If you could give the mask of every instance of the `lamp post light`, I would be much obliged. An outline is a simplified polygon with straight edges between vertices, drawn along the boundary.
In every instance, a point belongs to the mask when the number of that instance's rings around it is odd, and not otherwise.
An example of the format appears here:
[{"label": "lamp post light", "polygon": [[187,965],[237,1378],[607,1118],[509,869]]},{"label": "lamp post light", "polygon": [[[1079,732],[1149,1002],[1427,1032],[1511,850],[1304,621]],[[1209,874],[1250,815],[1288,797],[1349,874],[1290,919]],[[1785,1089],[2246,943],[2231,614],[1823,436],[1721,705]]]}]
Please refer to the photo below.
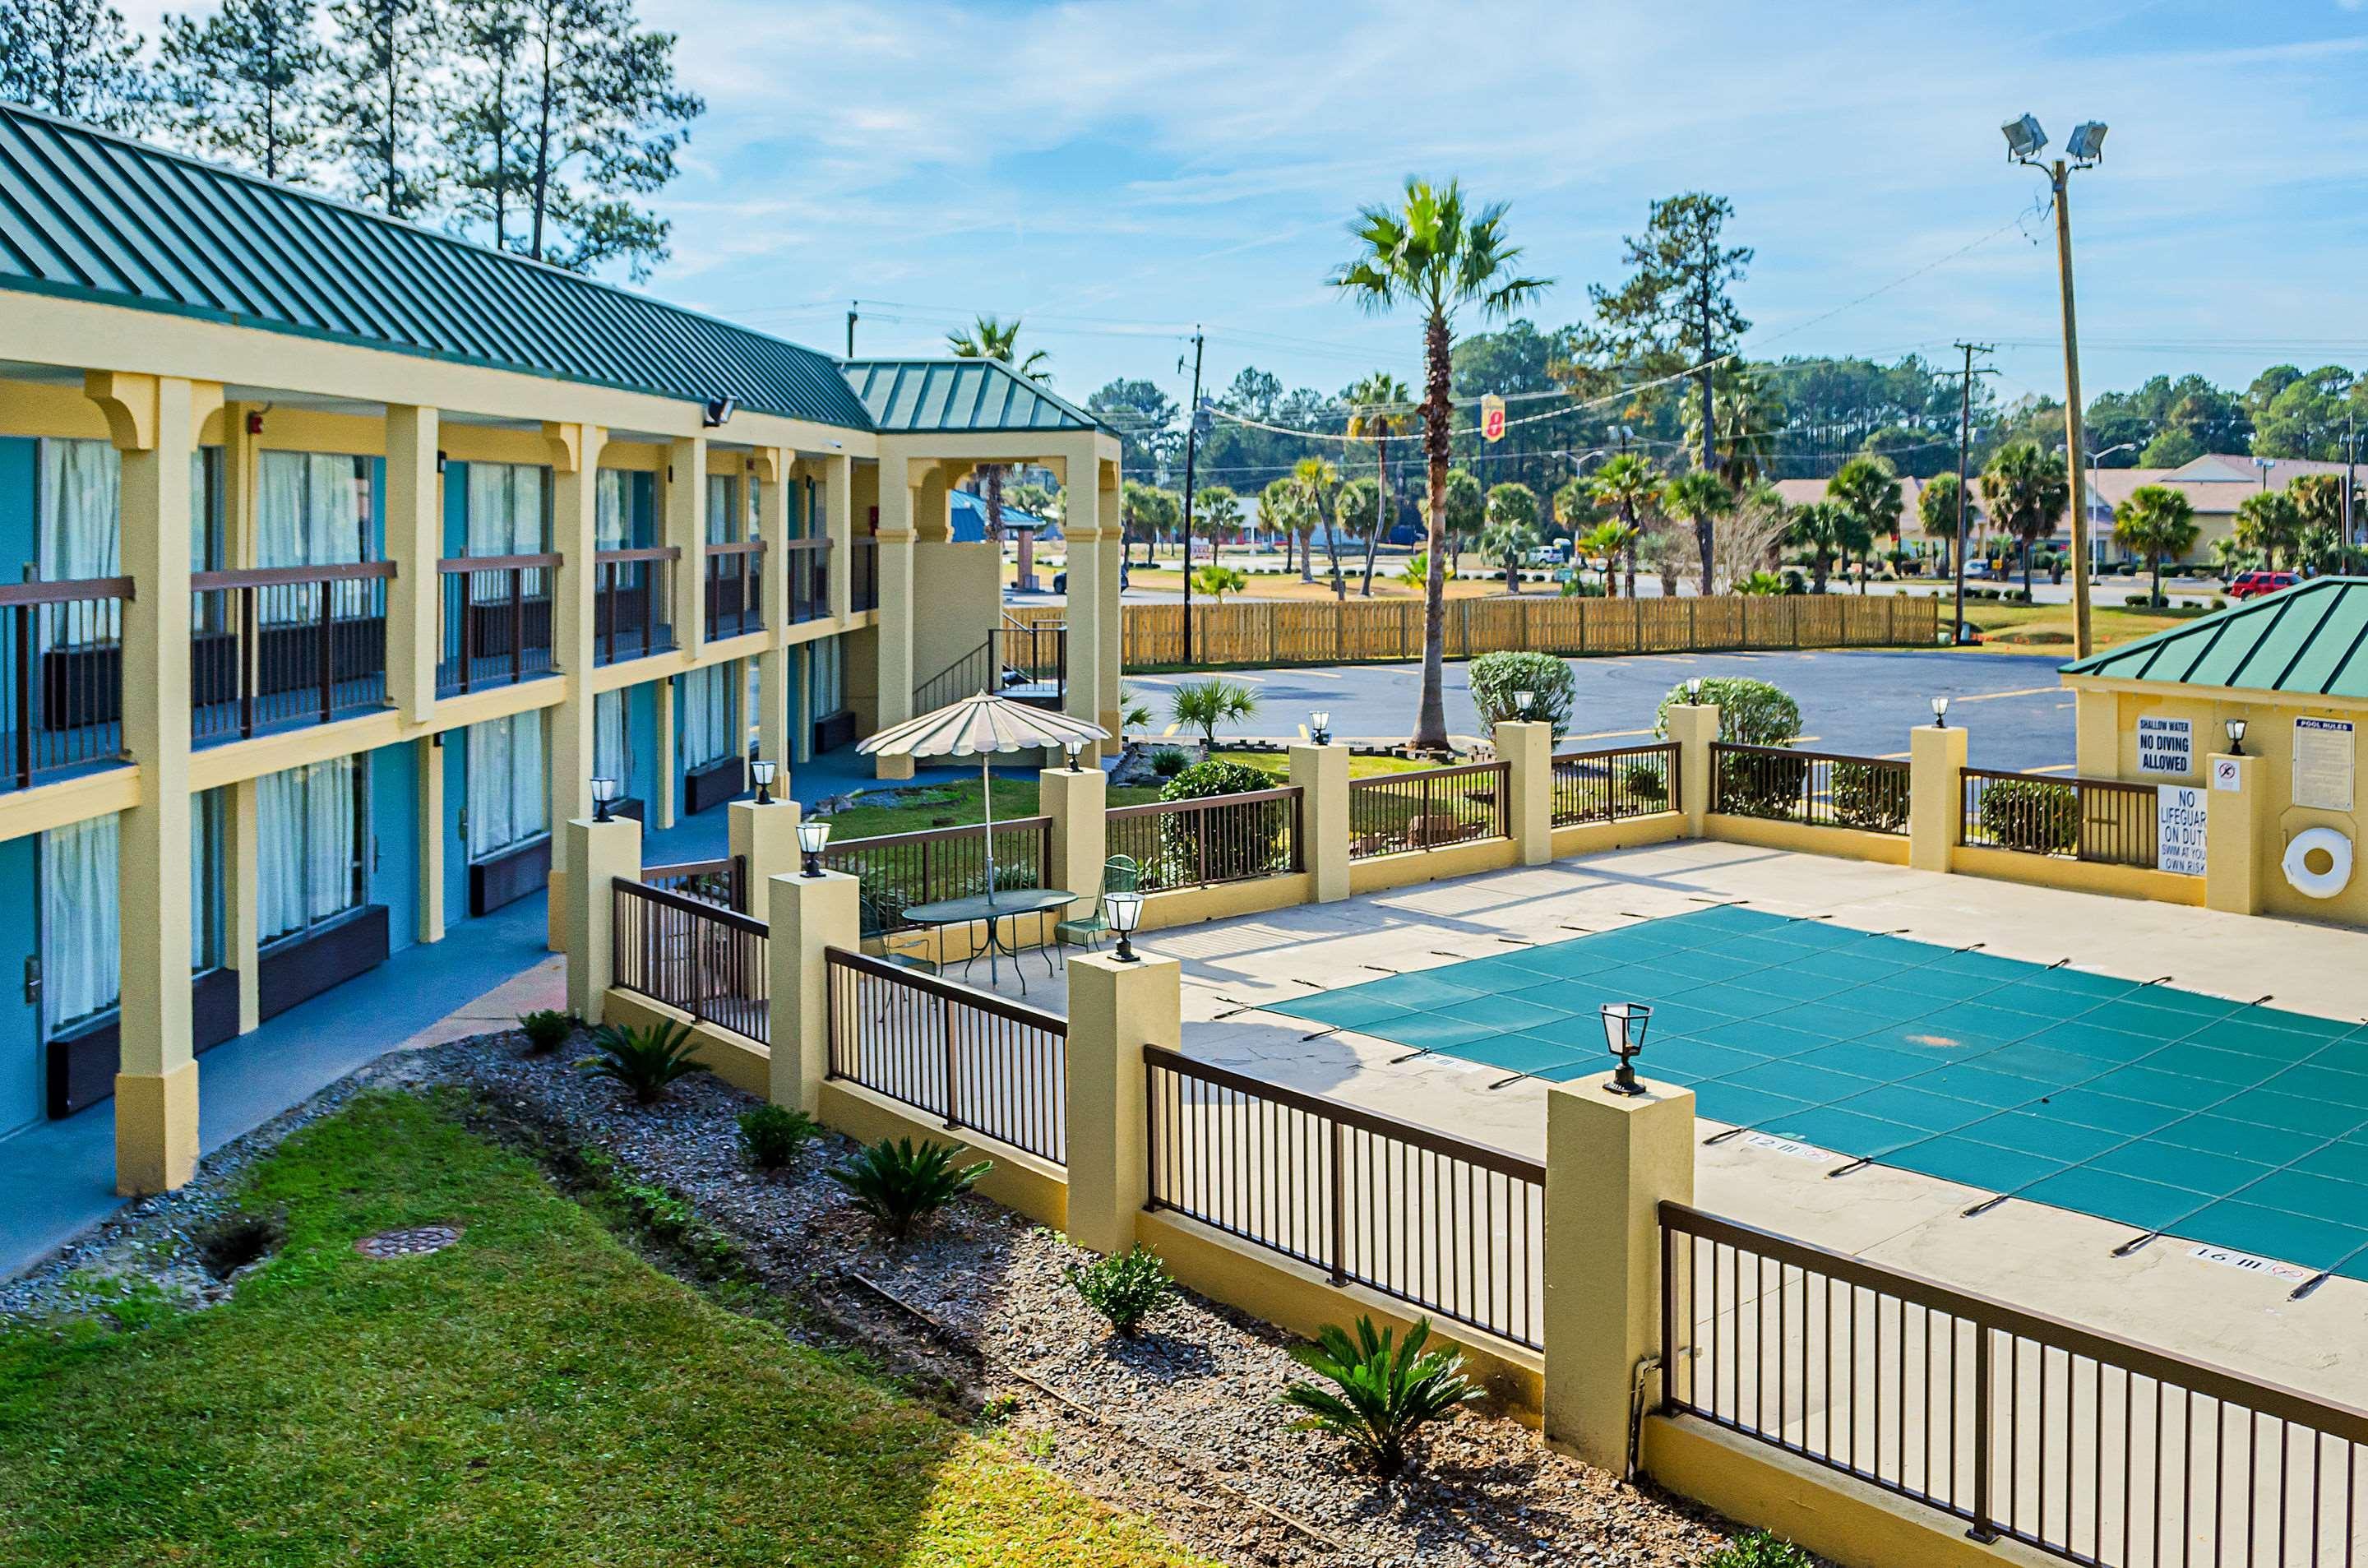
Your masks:
[{"label": "lamp post light", "polygon": [[2241,718],[2233,718],[2226,721],[2224,727],[2230,746],[2229,755],[2233,756],[2246,756],[2242,743],[2248,728],[2248,721]]},{"label": "lamp post light", "polygon": [[1081,771],[1079,761],[1083,742],[1072,739],[1064,743],[1069,771],[1074,772]]},{"label": "lamp post light", "polygon": [[1933,715],[1934,728],[1939,729],[1946,729],[1945,716],[1950,703],[1949,698],[1945,696],[1935,696],[1930,700],[1930,710]]},{"label": "lamp post light", "polygon": [[771,760],[757,759],[750,764],[751,777],[757,787],[756,804],[760,806],[775,804],[769,790],[777,776],[777,764]]},{"label": "lamp post light", "polygon": [[2085,121],[2077,126],[2066,147],[2066,156],[2044,163],[2039,155],[2048,140],[2036,119],[2028,113],[2002,126],[2010,162],[2039,169],[2051,180],[2059,264],[2059,283],[2066,383],[2066,405],[2067,483],[2079,500],[2072,508],[2075,629],[2075,657],[2085,658],[2093,651],[2088,517],[2079,460],[2084,449],[2067,193],[2069,173],[2097,165],[2108,127],[2100,121]]},{"label": "lamp post light", "polygon": [[803,857],[802,875],[807,879],[818,879],[823,875],[822,858],[830,835],[831,825],[828,820],[810,818],[800,822],[797,827],[797,835]]},{"label": "lamp post light", "polygon": [[1331,716],[1328,710],[1314,710],[1310,716],[1310,736],[1313,744],[1322,745],[1330,744],[1330,725]]},{"label": "lamp post light", "polygon": [[1105,912],[1111,929],[1117,935],[1116,961],[1127,963],[1141,961],[1131,944],[1131,936],[1139,926],[1144,897],[1139,891],[1123,890],[1105,893],[1103,899]]},{"label": "lamp post light", "polygon": [[1533,691],[1526,689],[1519,689],[1512,694],[1516,713],[1521,721],[1525,722],[1531,717],[1531,710],[1535,696]]},{"label": "lamp post light", "polygon": [[590,792],[594,804],[594,823],[606,823],[612,820],[610,808],[620,793],[618,780],[610,777],[596,776],[589,780]]},{"label": "lamp post light", "polygon": [[1602,1085],[1608,1092],[1626,1096],[1641,1096],[1647,1091],[1635,1075],[1632,1062],[1641,1053],[1652,1012],[1650,1006],[1633,1003],[1603,1004],[1600,1013],[1608,1051],[1620,1062],[1614,1075]]},{"label": "lamp post light", "polygon": [[1684,684],[1687,700],[1690,705],[1699,705],[1702,686],[1702,677],[1689,677]]},{"label": "lamp post light", "polygon": [[[2096,493],[2096,475],[2102,457],[2138,449],[2136,442],[2123,442],[2102,449],[2087,453],[2088,468],[2088,491],[2084,493],[2082,504],[2084,507],[2090,506],[2092,497],[2101,506],[2101,496]],[[2100,562],[2110,532],[2091,539],[2092,563]],[[2110,524],[2112,508],[2102,508],[2106,521]]]}]

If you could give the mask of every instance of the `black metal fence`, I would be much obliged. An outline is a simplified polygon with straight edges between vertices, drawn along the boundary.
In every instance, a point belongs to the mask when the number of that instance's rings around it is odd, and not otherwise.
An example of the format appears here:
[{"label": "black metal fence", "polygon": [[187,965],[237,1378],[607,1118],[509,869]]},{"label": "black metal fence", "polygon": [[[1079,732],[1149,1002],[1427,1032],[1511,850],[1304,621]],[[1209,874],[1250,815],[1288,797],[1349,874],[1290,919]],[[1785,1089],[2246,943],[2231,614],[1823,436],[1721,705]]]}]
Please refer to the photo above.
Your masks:
[{"label": "black metal fence", "polygon": [[1961,841],[1964,845],[2076,858],[2099,863],[2149,869],[2158,867],[2158,790],[2152,785],[1968,768],[1962,771]]},{"label": "black metal fence", "polygon": [[1679,747],[1675,742],[1558,755],[1553,758],[1552,825],[1560,826],[1610,822],[1675,810],[1679,808]]},{"label": "black metal fence", "polygon": [[553,671],[553,581],[563,557],[546,554],[449,559],[439,562],[439,640],[437,671],[437,695],[455,695],[485,687],[513,684]]},{"label": "black metal fence", "polygon": [[829,603],[830,540],[825,538],[792,540],[785,545],[788,607],[787,623],[793,625],[825,617],[830,613]]},{"label": "black metal fence", "polygon": [[[831,842],[824,857],[828,869],[855,875],[861,881],[863,935],[869,937],[912,928],[902,912],[912,905],[983,893],[987,887],[987,840],[984,824]],[[1052,818],[1039,816],[996,823],[994,840],[995,883],[997,890],[1044,887],[1051,856]]]},{"label": "black metal fence", "polygon": [[641,881],[647,885],[740,913],[747,912],[746,857],[732,856],[701,861],[643,866]]},{"label": "black metal fence", "polygon": [[24,789],[83,768],[126,760],[122,731],[122,618],[133,590],[131,578],[114,578],[0,585],[0,614],[6,614],[5,634],[0,634],[0,702],[6,702],[6,767],[0,767],[0,789]]},{"label": "black metal fence", "polygon": [[618,877],[612,880],[612,984],[648,996],[762,1043],[769,1040],[768,937],[765,923],[694,897]]},{"label": "black metal fence", "polygon": [[678,545],[599,551],[595,558],[595,660],[598,665],[609,665],[671,650],[677,646],[672,599],[673,574],[681,555]]},{"label": "black metal fence", "polygon": [[1904,761],[1809,752],[1790,748],[1713,743],[1713,812],[1790,822],[1815,826],[1843,827],[1902,836],[1907,835],[1910,806],[1910,768]]},{"label": "black metal fence", "polygon": [[1354,859],[1509,835],[1509,765],[1501,760],[1352,779],[1349,785],[1350,857]]},{"label": "black metal fence", "polygon": [[1303,791],[1295,786],[1212,797],[1113,808],[1107,813],[1106,853],[1130,858],[1138,868],[1137,890],[1147,892],[1284,875],[1301,870]]},{"label": "black metal fence", "polygon": [[1356,1283],[1526,1346],[1541,1346],[1545,1170],[1535,1161],[1192,1060],[1164,1049],[1146,1047],[1150,1206],[1185,1215],[1241,1239],[1326,1270],[1335,1284]]},{"label": "black metal fence", "polygon": [[709,543],[702,548],[705,564],[704,605],[706,639],[715,642],[763,630],[762,577],[765,546],[762,540]]},{"label": "black metal fence", "polygon": [[386,700],[387,589],[397,570],[390,561],[320,566],[278,567],[191,574],[190,729],[194,743],[221,742],[291,725],[320,723],[381,708]]}]

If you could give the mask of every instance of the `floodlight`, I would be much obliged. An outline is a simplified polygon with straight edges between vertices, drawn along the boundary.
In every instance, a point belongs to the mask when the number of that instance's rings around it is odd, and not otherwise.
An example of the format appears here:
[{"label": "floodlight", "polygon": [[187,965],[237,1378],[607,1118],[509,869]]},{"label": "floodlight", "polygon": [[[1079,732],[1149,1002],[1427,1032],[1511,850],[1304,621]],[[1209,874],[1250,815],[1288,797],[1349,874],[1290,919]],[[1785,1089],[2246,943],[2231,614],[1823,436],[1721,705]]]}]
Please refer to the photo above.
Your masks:
[{"label": "floodlight", "polygon": [[2047,143],[2047,136],[2033,115],[2027,113],[2018,119],[2005,123],[2000,129],[2007,141],[2010,160],[2025,160],[2035,156]]},{"label": "floodlight", "polygon": [[2077,163],[2095,163],[2101,159],[2101,145],[2108,129],[2104,122],[2089,121],[2078,125],[2067,142],[2066,152],[2069,158]]},{"label": "floodlight", "polygon": [[728,423],[736,410],[736,398],[729,395],[722,395],[706,401],[703,410],[703,425],[710,428],[719,427]]}]

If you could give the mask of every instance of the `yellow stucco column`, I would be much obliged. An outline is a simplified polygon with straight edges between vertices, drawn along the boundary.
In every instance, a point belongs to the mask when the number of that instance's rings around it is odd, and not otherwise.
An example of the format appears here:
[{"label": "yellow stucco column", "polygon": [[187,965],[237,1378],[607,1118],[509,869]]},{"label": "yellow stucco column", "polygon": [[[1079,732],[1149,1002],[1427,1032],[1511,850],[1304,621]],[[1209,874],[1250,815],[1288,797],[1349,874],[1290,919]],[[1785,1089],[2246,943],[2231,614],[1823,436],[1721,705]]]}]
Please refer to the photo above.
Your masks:
[{"label": "yellow stucco column", "polygon": [[830,541],[828,576],[828,609],[834,619],[842,621],[851,613],[854,540],[852,460],[845,455],[834,455],[822,460],[822,506],[825,534]]},{"label": "yellow stucco column", "polygon": [[1313,901],[1330,902],[1346,899],[1350,893],[1349,751],[1345,745],[1301,743],[1289,746],[1289,783],[1304,790],[1300,824],[1302,866],[1310,876]]},{"label": "yellow stucco column", "polygon": [[1121,469],[1116,461],[1099,462],[1099,508],[1103,532],[1099,552],[1099,644],[1098,661],[1101,713],[1099,721],[1112,736],[1104,755],[1116,756],[1121,746],[1123,622],[1121,581],[1125,547],[1121,493]]},{"label": "yellow stucco column", "polygon": [[[1107,776],[1098,767],[1087,765],[1073,770],[1064,767],[1041,771],[1039,810],[1052,819],[1053,864],[1047,868],[1052,886],[1075,892],[1090,898],[1101,889],[1107,851]],[[1092,906],[1083,901],[1064,913],[1070,917],[1085,917]]]},{"label": "yellow stucco column", "polygon": [[416,795],[417,941],[428,945],[441,940],[445,933],[444,883],[446,803],[444,756],[440,737],[428,736],[412,742],[417,781]]},{"label": "yellow stucco column", "polygon": [[585,817],[566,823],[563,831],[563,858],[571,891],[567,910],[567,993],[570,1010],[589,1025],[601,1022],[606,994],[613,981],[611,882],[618,878],[638,882],[642,871],[641,824],[630,818],[617,817],[602,824]]},{"label": "yellow stucco column", "polygon": [[780,765],[784,790],[788,768],[793,760],[788,718],[790,679],[795,655],[781,642],[789,628],[790,499],[799,483],[787,451],[759,453],[769,474],[761,496],[760,528],[768,548],[763,558],[763,597],[770,637],[757,661],[757,756]]},{"label": "yellow stucco column", "polygon": [[1067,454],[1063,470],[1064,508],[1063,528],[1066,555],[1065,651],[1066,665],[1064,709],[1071,716],[1101,724],[1101,685],[1099,673],[1102,623],[1099,466],[1090,443],[1079,450]]},{"label": "yellow stucco column", "polygon": [[668,446],[664,485],[664,542],[679,548],[672,595],[676,638],[683,665],[695,663],[705,640],[706,520],[707,440],[701,436],[672,439]]},{"label": "yellow stucco column", "polygon": [[1713,779],[1711,746],[1718,738],[1721,713],[1717,704],[1675,704],[1668,710],[1667,729],[1668,739],[1679,745],[1679,807],[1686,817],[1686,836],[1701,838],[1712,802]]},{"label": "yellow stucco column", "polygon": [[199,425],[222,400],[220,385],[95,371],[86,376],[85,392],[100,406],[120,455],[120,563],[134,587],[121,627],[121,722],[124,747],[142,770],[140,802],[119,819],[120,1060],[115,1085],[117,1187],[128,1196],[178,1187],[191,1176],[199,1153],[198,1078],[191,1047],[190,901],[176,891],[188,887],[192,842],[189,767],[191,464]]},{"label": "yellow stucco column", "polygon": [[1961,775],[1968,757],[1969,734],[1963,727],[1943,729],[1926,724],[1911,731],[1909,822],[1909,865],[1921,870],[1950,871],[1960,828],[1962,790]]},{"label": "yellow stucco column", "polygon": [[1495,725],[1492,732],[1497,756],[1508,764],[1508,823],[1521,865],[1542,865],[1552,859],[1553,730],[1550,722],[1504,722]]},{"label": "yellow stucco column", "polygon": [[1139,953],[1133,962],[1121,961],[1111,951],[1072,956],[1068,963],[1068,1031],[1066,1046],[1067,1234],[1075,1243],[1105,1254],[1124,1253],[1135,1241],[1135,1219],[1148,1200],[1144,1045],[1178,1050],[1180,1042],[1180,964],[1174,959]]},{"label": "yellow stucco column", "polygon": [[676,678],[670,676],[653,683],[655,711],[656,775],[647,804],[653,828],[662,831],[675,826],[677,797],[681,775]]},{"label": "yellow stucco column", "polygon": [[[916,608],[914,600],[915,500],[906,460],[900,455],[882,454],[879,466],[878,589],[879,604],[876,639],[878,651],[877,729],[885,729],[912,717],[915,683],[913,630]],[[914,766],[908,757],[879,757],[876,771],[881,778],[910,778]]]},{"label": "yellow stucco column", "polygon": [[2268,864],[2262,846],[2265,789],[2263,759],[2258,756],[2213,754],[2205,767],[2206,852],[2205,904],[2209,909],[2248,915],[2261,913]]},{"label": "yellow stucco column", "polygon": [[[1694,1094],[1645,1079],[1643,1096],[1614,1095],[1603,1086],[1612,1062],[1607,1053],[1604,1071],[1548,1087],[1545,1212],[1543,1431],[1548,1439],[1612,1475],[1625,1474],[1634,1392],[1645,1361],[1660,1354],[1661,1296],[1658,1205],[1665,1200],[1691,1205],[1694,1193]],[[1646,1381],[1647,1408],[1655,1402],[1657,1380]]]},{"label": "yellow stucco column", "polygon": [[260,1024],[259,996],[260,899],[260,840],[258,835],[256,779],[244,779],[224,788],[222,851],[226,881],[223,891],[225,962],[238,974],[239,1029],[243,1034]]},{"label": "yellow stucco column", "polygon": [[427,722],[432,715],[440,639],[441,556],[443,520],[437,471],[439,415],[434,407],[390,405],[386,412],[386,547],[396,574],[388,586],[386,640],[388,696],[397,710],[413,722]]},{"label": "yellow stucco column", "polygon": [[814,1115],[819,1112],[821,1086],[828,1073],[828,991],[825,953],[829,947],[858,951],[860,940],[860,879],[845,873],[826,870],[816,878],[787,875],[773,877],[768,893],[768,1026],[770,1099],[776,1104]]},{"label": "yellow stucco column", "polygon": [[788,777],[785,769],[776,779],[776,787],[784,792],[772,802],[760,806],[752,801],[727,803],[728,853],[743,861],[747,906],[746,913],[758,921],[768,920],[772,880],[796,871],[800,860],[797,839],[800,808],[796,801],[787,798]]},{"label": "yellow stucco column", "polygon": [[550,821],[555,824],[592,814],[589,783],[594,765],[594,697],[588,687],[596,664],[596,574],[598,465],[608,434],[598,426],[546,426],[545,433],[555,472],[553,549],[563,556],[555,585],[553,665],[564,675],[563,700],[552,710],[549,734]]}]

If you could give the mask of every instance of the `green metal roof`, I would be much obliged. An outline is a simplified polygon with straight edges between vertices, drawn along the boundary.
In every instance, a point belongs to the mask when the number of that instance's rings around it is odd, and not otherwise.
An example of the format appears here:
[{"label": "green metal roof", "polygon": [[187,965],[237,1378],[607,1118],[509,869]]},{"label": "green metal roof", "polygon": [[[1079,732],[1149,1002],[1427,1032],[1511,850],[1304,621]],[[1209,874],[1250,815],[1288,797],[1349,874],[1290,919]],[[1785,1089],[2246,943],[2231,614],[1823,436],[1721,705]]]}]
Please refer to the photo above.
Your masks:
[{"label": "green metal roof", "polygon": [[81,298],[693,401],[732,395],[746,409],[862,430],[871,424],[833,357],[560,270],[326,199],[174,154],[10,104],[0,103],[0,288]]},{"label": "green metal roof", "polygon": [[996,360],[978,358],[851,360],[844,364],[845,374],[878,429],[888,433],[946,432],[1073,431],[1100,428],[1093,416]]},{"label": "green metal roof", "polygon": [[2267,690],[2294,695],[2368,699],[2368,577],[2328,577],[2311,580],[2064,666],[2064,674],[2190,686]]}]

